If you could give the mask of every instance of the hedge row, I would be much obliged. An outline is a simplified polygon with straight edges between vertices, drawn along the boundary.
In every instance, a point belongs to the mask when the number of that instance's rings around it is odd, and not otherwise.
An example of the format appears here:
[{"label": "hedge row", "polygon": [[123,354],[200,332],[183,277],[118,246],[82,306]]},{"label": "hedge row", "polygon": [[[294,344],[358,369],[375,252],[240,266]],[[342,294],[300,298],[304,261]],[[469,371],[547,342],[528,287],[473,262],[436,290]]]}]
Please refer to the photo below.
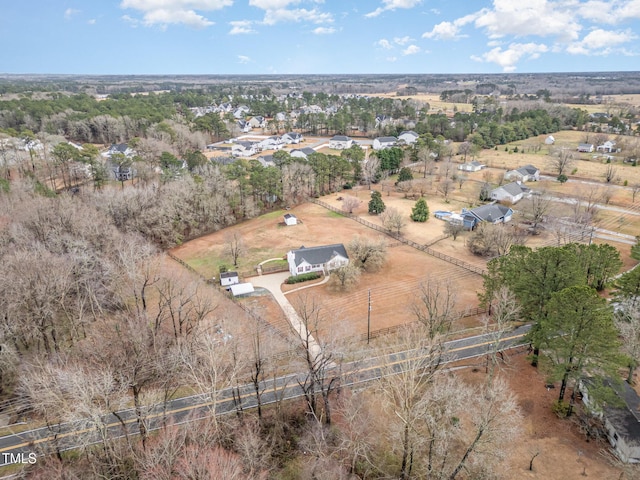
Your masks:
[{"label": "hedge row", "polygon": [[291,276],[284,282],[287,284],[292,284],[299,283],[311,280],[315,280],[321,277],[321,274],[317,272],[309,272],[311,273],[307,273],[295,276]]}]

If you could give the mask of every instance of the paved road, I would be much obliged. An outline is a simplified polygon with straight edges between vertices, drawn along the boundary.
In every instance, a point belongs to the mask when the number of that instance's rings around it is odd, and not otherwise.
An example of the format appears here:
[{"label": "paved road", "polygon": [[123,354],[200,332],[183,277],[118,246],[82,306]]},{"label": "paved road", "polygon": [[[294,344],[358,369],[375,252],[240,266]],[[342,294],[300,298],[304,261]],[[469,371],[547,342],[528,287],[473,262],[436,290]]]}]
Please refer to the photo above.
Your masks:
[{"label": "paved road", "polygon": [[[84,445],[96,444],[101,441],[100,431],[110,438],[139,435],[140,426],[134,410],[129,409],[105,415],[99,419],[88,419],[76,422],[59,424],[0,437],[0,466],[17,463],[31,453],[44,454],[75,449]],[[150,408],[145,417],[145,427],[150,431],[162,428],[167,423],[180,424],[216,415],[227,414],[256,407],[258,400],[252,384],[246,384],[238,387],[221,390],[215,398],[206,394],[184,397]],[[362,361],[343,364],[339,372],[342,386],[361,385],[375,380],[388,373],[390,365],[397,373],[410,361],[425,355],[421,350],[408,350]],[[530,326],[523,326],[507,334],[497,341],[494,334],[480,335],[447,342],[445,346],[446,356],[445,363],[486,355],[491,346],[498,343],[501,350],[525,344],[524,338]],[[304,382],[304,374],[292,374],[261,382],[261,404],[266,405],[281,400],[293,399],[303,395],[299,383]]]}]

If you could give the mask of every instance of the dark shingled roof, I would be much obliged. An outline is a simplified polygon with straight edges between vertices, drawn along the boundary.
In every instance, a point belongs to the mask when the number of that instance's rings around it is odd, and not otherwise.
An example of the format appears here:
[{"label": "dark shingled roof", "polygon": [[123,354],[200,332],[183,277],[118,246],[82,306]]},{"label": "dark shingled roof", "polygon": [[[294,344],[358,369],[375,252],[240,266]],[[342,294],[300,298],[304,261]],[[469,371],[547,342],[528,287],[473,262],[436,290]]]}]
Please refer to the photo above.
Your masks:
[{"label": "dark shingled roof", "polygon": [[510,208],[499,204],[488,204],[472,209],[467,213],[471,213],[481,220],[486,221],[492,222],[496,220],[505,216],[509,212]]},{"label": "dark shingled roof", "polygon": [[296,266],[300,265],[303,261],[313,265],[324,264],[333,258],[337,255],[347,258],[349,257],[343,244],[335,244],[331,245],[312,247],[307,248],[303,246],[298,249],[292,251],[295,255],[295,262]]},{"label": "dark shingled roof", "polygon": [[236,272],[224,272],[220,274],[220,278],[231,278],[238,277],[238,273]]}]

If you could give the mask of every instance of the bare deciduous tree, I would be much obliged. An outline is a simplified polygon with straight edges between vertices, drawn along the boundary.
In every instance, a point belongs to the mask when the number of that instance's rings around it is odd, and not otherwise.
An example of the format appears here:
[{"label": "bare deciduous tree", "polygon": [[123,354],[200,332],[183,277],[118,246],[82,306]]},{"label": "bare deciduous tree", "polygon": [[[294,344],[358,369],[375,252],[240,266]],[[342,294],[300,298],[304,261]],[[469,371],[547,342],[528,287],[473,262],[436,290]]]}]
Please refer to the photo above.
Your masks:
[{"label": "bare deciduous tree", "polygon": [[246,252],[246,248],[241,234],[236,231],[231,232],[227,232],[224,237],[224,250],[225,254],[229,256],[232,260],[234,267],[238,267],[238,259]]},{"label": "bare deciduous tree", "polygon": [[334,283],[341,289],[345,290],[350,288],[354,286],[357,282],[361,272],[360,268],[352,263],[346,265],[336,269],[331,272],[331,277],[335,279]]},{"label": "bare deciduous tree", "polygon": [[342,209],[350,214],[352,214],[354,209],[356,209],[362,202],[357,198],[353,196],[348,195],[343,198],[342,203]]},{"label": "bare deciduous tree", "polygon": [[454,184],[452,180],[448,178],[445,178],[439,182],[437,187],[438,191],[442,194],[445,201],[447,204],[449,201],[449,195],[452,191],[454,188]]},{"label": "bare deciduous tree", "polygon": [[462,316],[462,312],[456,312],[457,302],[456,287],[449,281],[439,281],[431,277],[427,277],[424,281],[420,283],[416,297],[412,303],[411,310],[418,321],[426,328],[427,336],[432,340],[439,336],[446,335],[450,331],[452,324]]},{"label": "bare deciduous tree", "polygon": [[384,239],[377,240],[366,237],[355,236],[348,244],[348,250],[350,254],[351,261],[364,270],[370,272],[378,271],[384,264],[386,260],[387,249],[387,245]]},{"label": "bare deciduous tree", "polygon": [[570,169],[574,162],[574,157],[573,153],[570,149],[565,147],[553,149],[549,156],[549,163],[551,168],[556,172],[558,176],[565,174],[566,175],[567,171]]},{"label": "bare deciduous tree", "polygon": [[541,194],[531,195],[524,200],[521,209],[522,214],[527,220],[531,222],[531,230],[534,235],[538,233],[538,227],[544,220],[551,206],[552,202],[550,197],[546,196],[545,192],[539,192]]},{"label": "bare deciduous tree", "polygon": [[514,225],[496,224],[488,224],[482,221],[467,240],[467,245],[471,252],[477,255],[491,257],[504,255],[508,253],[512,245],[520,244],[524,244],[526,238],[523,230]]},{"label": "bare deciduous tree", "polygon": [[406,220],[404,216],[400,212],[400,211],[393,207],[388,207],[380,216],[382,223],[383,227],[389,231],[397,235],[400,235],[402,230],[406,224]]}]

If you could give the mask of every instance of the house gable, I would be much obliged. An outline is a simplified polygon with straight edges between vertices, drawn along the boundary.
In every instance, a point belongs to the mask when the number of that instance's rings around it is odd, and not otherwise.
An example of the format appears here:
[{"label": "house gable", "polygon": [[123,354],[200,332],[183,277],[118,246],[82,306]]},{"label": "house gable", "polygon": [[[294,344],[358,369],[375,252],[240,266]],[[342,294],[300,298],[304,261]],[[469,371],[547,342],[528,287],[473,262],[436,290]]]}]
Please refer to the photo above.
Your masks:
[{"label": "house gable", "polygon": [[290,273],[294,276],[304,273],[315,272],[327,272],[349,263],[349,257],[343,244],[332,244],[334,245],[321,246],[306,248],[304,246],[299,249],[288,252],[287,257]]}]

